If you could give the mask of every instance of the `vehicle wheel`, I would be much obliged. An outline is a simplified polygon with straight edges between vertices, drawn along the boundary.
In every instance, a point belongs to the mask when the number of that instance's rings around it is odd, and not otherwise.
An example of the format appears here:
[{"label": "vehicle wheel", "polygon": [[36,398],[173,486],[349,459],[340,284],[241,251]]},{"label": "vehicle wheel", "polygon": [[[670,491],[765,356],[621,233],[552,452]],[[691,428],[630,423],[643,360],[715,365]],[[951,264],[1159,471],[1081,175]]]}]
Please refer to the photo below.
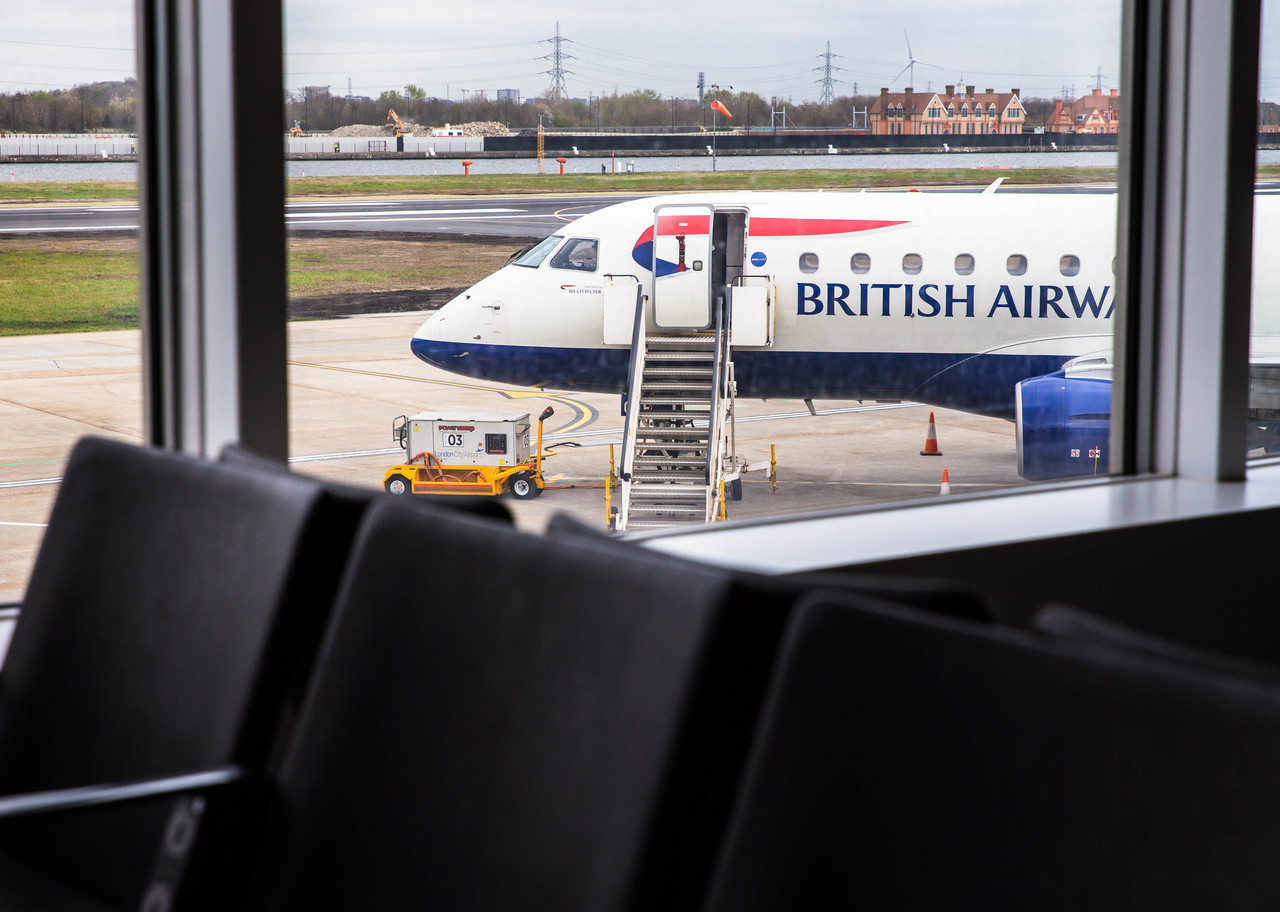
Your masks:
[{"label": "vehicle wheel", "polygon": [[743,496],[742,481],[740,478],[728,482],[726,486],[728,499],[732,501],[741,501]]},{"label": "vehicle wheel", "polygon": [[517,499],[534,499],[543,491],[537,484],[532,475],[526,472],[522,472],[513,476],[510,482],[509,489],[513,497]]},{"label": "vehicle wheel", "polygon": [[385,488],[390,494],[401,495],[411,492],[411,485],[408,479],[404,475],[396,474],[389,477],[385,483]]}]

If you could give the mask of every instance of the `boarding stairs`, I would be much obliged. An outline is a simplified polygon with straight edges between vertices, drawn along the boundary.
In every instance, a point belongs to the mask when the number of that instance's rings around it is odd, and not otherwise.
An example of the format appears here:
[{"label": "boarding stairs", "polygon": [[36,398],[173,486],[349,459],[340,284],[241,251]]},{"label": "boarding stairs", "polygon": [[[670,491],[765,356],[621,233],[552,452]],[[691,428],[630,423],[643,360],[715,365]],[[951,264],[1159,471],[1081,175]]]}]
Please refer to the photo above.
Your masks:
[{"label": "boarding stairs", "polygon": [[759,466],[748,466],[735,455],[733,337],[750,349],[772,346],[776,287],[771,275],[746,275],[747,210],[698,204],[662,204],[655,208],[651,256],[652,300],[637,275],[604,275],[604,341],[607,346],[630,345],[630,361],[624,397],[625,429],[619,473],[622,488],[610,524],[619,531],[705,524],[726,516],[725,499],[741,497],[740,473]]},{"label": "boarding stairs", "polygon": [[728,333],[721,315],[714,331],[662,331],[647,334],[642,320],[637,322],[637,337],[633,340],[631,381],[626,395],[627,422],[620,476],[623,484],[614,528],[620,531],[704,524],[716,519],[726,460],[724,429],[732,414],[731,354]]}]

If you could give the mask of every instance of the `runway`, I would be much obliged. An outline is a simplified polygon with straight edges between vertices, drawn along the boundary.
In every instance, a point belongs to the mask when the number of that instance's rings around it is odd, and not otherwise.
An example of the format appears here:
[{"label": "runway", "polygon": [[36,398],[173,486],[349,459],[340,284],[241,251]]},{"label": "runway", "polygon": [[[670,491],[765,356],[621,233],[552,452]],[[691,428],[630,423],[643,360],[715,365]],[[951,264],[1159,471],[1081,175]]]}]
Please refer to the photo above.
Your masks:
[{"label": "runway", "polygon": [[[539,529],[560,510],[603,530],[605,526],[604,482],[609,470],[610,443],[622,440],[619,396],[559,393],[475,382],[431,368],[410,355],[407,342],[424,316],[410,313],[289,324],[290,447],[295,471],[361,486],[379,486],[384,472],[400,458],[390,433],[393,418],[422,411],[539,413],[549,403],[556,411],[546,428],[550,490],[532,502],[507,500],[521,525]],[[938,494],[943,468],[948,469],[953,496],[1017,483],[1013,426],[1006,422],[935,409],[942,458],[920,456],[930,408],[910,403],[817,402],[815,418],[799,400],[739,400],[738,452],[752,462],[767,462],[774,444],[778,462],[777,494],[763,474],[744,479],[744,500],[729,504],[730,521],[858,506]],[[136,331],[106,332],[0,338],[0,424],[7,429],[0,457],[0,602],[21,598],[68,452],[79,436],[95,434],[136,442],[141,440],[140,334]]]},{"label": "runway", "polygon": [[[544,236],[556,232],[567,222],[595,209],[634,197],[630,195],[523,195],[518,197],[414,198],[290,202],[285,208],[286,226],[291,230],[324,230],[420,232],[506,237]],[[137,231],[141,212],[137,206],[4,206],[0,206],[0,235],[61,232],[88,232]]]},{"label": "runway", "polygon": [[[302,200],[285,204],[285,221],[290,230],[320,230],[423,232],[505,237],[545,236],[556,232],[567,222],[592,211],[646,194],[528,194],[500,197],[420,197],[325,200]],[[136,231],[139,224],[138,206],[22,205],[0,205],[0,235],[19,233]],[[999,193],[1115,193],[1114,186],[1049,186],[1001,187]],[[930,192],[976,193],[982,188],[958,187],[954,188],[930,188]],[[1275,183],[1259,183],[1259,192],[1276,193]]]}]

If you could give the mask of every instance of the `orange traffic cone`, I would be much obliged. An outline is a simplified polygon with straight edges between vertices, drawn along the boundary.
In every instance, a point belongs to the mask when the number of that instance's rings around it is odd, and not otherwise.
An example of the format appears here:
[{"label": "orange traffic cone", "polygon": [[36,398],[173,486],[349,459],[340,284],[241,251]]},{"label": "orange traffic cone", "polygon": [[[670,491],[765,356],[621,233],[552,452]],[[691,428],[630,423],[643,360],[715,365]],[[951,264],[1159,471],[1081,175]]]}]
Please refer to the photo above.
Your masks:
[{"label": "orange traffic cone", "polygon": [[940,488],[939,495],[948,495],[952,492],[950,487],[948,470],[944,469]]},{"label": "orange traffic cone", "polygon": [[928,427],[924,450],[920,451],[922,456],[937,456],[941,455],[937,441],[934,414],[931,410],[929,417]]}]

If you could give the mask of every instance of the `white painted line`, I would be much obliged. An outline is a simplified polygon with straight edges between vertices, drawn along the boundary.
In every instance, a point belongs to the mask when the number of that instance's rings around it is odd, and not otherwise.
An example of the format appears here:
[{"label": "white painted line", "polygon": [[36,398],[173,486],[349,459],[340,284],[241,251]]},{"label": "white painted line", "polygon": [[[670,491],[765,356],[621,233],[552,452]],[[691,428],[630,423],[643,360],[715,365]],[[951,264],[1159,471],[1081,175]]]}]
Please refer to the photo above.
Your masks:
[{"label": "white painted line", "polygon": [[[315,225],[324,224],[346,224],[406,222],[422,222],[472,220],[476,221],[491,220],[507,220],[549,218],[554,216],[528,213],[524,214],[482,216],[466,215],[435,217],[400,217],[368,213],[346,218],[339,216],[324,216],[306,220],[305,224]],[[296,221],[287,217],[286,221]],[[555,217],[565,219],[561,215]]]},{"label": "white painted line", "polygon": [[371,450],[343,452],[302,456],[293,456],[288,459],[289,463],[305,463],[350,458],[354,458],[389,455],[403,453],[403,449],[397,447]]},{"label": "white painted line", "polygon": [[[381,211],[355,211],[342,214],[351,217],[372,217],[381,218],[386,217],[435,215],[440,216],[475,215],[522,213],[527,210],[504,208],[488,208],[486,209],[416,209]],[[286,218],[299,219],[321,219],[333,217],[332,213],[323,212],[317,213],[296,213],[286,212]]]},{"label": "white painted line", "polygon": [[0,228],[0,233],[37,233],[56,232],[91,231],[138,230],[139,224],[124,225],[82,226],[35,227],[21,228]]},{"label": "white painted line", "polygon": [[17,212],[50,214],[48,213],[68,214],[93,213],[140,212],[140,207],[94,207],[90,206],[72,207],[50,206],[35,206],[33,207],[5,207],[2,212],[7,213]]},{"label": "white painted line", "polygon": [[46,523],[30,523],[16,522],[0,521],[0,526],[13,526],[22,527],[43,528],[47,528],[48,524]]}]

